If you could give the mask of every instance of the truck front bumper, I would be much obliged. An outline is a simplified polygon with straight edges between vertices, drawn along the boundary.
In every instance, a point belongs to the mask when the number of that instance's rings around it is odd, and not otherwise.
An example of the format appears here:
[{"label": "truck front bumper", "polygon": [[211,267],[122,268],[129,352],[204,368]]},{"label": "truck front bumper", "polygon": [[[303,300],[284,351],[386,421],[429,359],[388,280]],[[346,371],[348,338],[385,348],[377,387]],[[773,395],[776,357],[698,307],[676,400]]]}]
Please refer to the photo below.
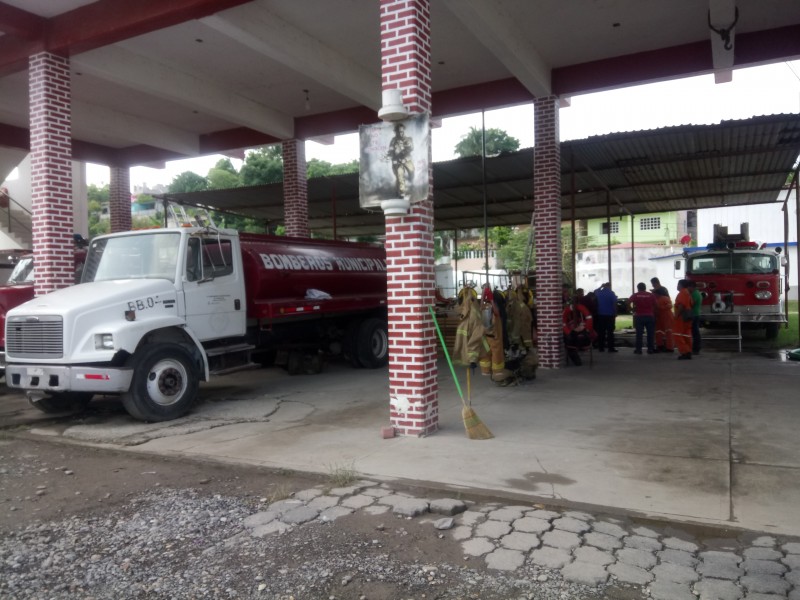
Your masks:
[{"label": "truck front bumper", "polygon": [[133,373],[132,369],[108,367],[33,365],[19,365],[6,363],[6,383],[9,388],[55,392],[90,392],[98,394],[115,394],[125,392],[130,388]]}]

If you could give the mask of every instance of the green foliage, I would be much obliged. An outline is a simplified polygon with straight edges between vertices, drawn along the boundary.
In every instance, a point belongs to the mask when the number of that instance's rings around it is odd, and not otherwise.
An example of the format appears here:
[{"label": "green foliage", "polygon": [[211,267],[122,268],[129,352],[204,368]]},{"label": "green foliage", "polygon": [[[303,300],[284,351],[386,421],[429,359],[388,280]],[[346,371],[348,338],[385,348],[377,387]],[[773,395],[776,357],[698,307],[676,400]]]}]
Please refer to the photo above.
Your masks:
[{"label": "green foliage", "polygon": [[516,271],[514,270],[526,271],[534,268],[535,260],[535,249],[532,248],[530,256],[530,265],[524,265],[525,257],[529,243],[529,238],[530,228],[525,228],[512,232],[506,244],[497,250],[497,255],[498,261],[507,271]]},{"label": "green foliage", "polygon": [[183,193],[208,190],[209,184],[207,179],[193,172],[187,171],[176,176],[168,186],[169,193]]},{"label": "green foliage", "polygon": [[96,202],[100,204],[104,204],[109,202],[110,193],[108,183],[101,188],[99,188],[94,184],[90,184],[87,189],[87,198],[89,203]]},{"label": "green foliage", "polygon": [[359,170],[359,163],[356,159],[348,163],[334,164],[317,159],[312,159],[307,162],[307,176],[309,179],[319,177],[352,173],[357,173]]},{"label": "green foliage", "polygon": [[206,178],[208,182],[208,189],[226,189],[235,188],[240,186],[240,178],[238,173],[231,173],[226,170],[215,168],[210,169]]},{"label": "green foliage", "polygon": [[514,234],[514,228],[507,226],[498,226],[490,228],[488,236],[490,242],[494,248],[499,249],[506,245]]},{"label": "green foliage", "polygon": [[241,184],[245,186],[261,185],[281,182],[283,179],[283,170],[282,149],[280,145],[273,145],[264,147],[248,152],[240,172]]},{"label": "green foliage", "polygon": [[[505,152],[513,152],[519,149],[520,144],[519,140],[508,135],[505,131],[496,128],[486,129],[485,141],[486,139],[486,156],[490,157]],[[468,133],[464,135],[455,147],[454,151],[459,157],[478,156],[482,155],[483,139],[483,133],[481,129],[471,127]]]}]

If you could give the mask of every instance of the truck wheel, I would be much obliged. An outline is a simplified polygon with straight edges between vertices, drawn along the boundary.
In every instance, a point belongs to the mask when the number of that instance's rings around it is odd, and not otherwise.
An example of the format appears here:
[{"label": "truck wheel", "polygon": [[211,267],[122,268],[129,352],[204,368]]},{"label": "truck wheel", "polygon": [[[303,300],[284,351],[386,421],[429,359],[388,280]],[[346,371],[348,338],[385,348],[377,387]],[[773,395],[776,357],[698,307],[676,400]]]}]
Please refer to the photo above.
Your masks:
[{"label": "truck wheel", "polygon": [[778,337],[780,325],[777,323],[768,323],[765,325],[766,335],[766,339],[770,340],[775,339]]},{"label": "truck wheel", "polygon": [[93,397],[93,394],[84,392],[64,392],[62,393],[53,393],[48,395],[36,402],[29,399],[30,404],[42,412],[49,414],[70,412],[75,413],[82,412],[88,405]]},{"label": "truck wheel", "polygon": [[357,342],[357,353],[360,364],[365,368],[373,369],[385,366],[388,362],[389,353],[388,332],[387,322],[379,318],[370,318],[363,321],[358,329]]},{"label": "truck wheel", "polygon": [[361,368],[362,366],[359,358],[358,347],[358,339],[359,329],[362,323],[361,321],[353,320],[348,325],[345,331],[343,341],[343,352],[344,356],[354,368]]},{"label": "truck wheel", "polygon": [[289,375],[298,375],[302,373],[303,369],[303,353],[297,350],[293,350],[289,352],[287,362],[286,369]]},{"label": "truck wheel", "polygon": [[174,344],[157,344],[149,347],[145,346],[133,358],[133,377],[130,390],[122,395],[123,404],[128,413],[139,420],[155,422],[168,421],[182,416],[190,409],[196,398],[199,385],[197,372],[190,354],[184,347]]}]

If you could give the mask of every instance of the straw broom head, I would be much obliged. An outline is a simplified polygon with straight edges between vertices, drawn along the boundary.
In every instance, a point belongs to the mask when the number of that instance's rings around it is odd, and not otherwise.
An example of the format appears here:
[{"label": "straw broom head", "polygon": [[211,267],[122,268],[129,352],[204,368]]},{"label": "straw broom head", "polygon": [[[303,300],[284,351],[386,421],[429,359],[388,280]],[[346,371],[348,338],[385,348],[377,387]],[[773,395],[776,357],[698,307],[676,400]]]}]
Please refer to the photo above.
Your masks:
[{"label": "straw broom head", "polygon": [[469,439],[481,440],[494,438],[494,436],[485,424],[480,419],[471,406],[464,406],[462,409],[462,417],[467,435]]}]

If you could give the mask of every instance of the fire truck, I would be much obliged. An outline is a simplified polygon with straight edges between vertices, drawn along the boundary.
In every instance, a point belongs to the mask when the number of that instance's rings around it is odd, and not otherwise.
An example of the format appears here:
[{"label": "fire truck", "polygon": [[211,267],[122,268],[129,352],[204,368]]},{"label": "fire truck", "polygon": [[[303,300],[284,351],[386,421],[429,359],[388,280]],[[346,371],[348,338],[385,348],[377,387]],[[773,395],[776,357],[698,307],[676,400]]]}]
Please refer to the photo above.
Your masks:
[{"label": "fire truck", "polygon": [[685,278],[694,282],[702,295],[701,320],[712,325],[719,322],[739,322],[743,326],[765,328],[768,340],[777,336],[780,325],[787,322],[783,303],[784,285],[788,291],[788,259],[781,255],[782,247],[770,249],[749,239],[749,223],[741,223],[739,234],[729,234],[726,226],[714,225],[714,240],[705,250],[685,255]]},{"label": "fire truck", "polygon": [[167,421],[186,414],[197,399],[199,382],[260,363],[274,363],[280,353],[290,374],[319,372],[323,353],[342,354],[354,367],[377,368],[388,364],[385,249],[378,245],[240,233],[234,230],[185,223],[181,226],[111,234],[90,241],[81,283],[32,300],[9,311],[5,323],[6,380],[9,387],[24,390],[32,404],[46,413],[83,408],[95,395],[119,395],[128,414],[143,421]]}]

